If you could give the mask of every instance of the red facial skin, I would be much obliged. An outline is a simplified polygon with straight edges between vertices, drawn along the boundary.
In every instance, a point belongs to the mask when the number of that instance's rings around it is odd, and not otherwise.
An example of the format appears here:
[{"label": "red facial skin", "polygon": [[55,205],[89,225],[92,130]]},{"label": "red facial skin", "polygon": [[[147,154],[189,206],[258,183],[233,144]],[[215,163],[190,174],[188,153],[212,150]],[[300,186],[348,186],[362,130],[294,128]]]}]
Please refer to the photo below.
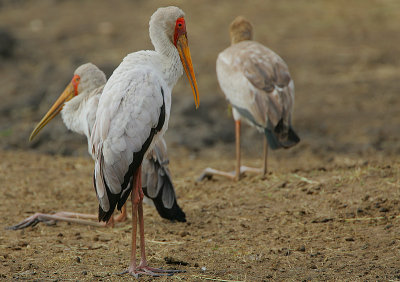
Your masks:
[{"label": "red facial skin", "polygon": [[80,76],[78,75],[73,75],[75,76],[71,79],[73,80],[71,81],[74,88],[74,93],[76,97],[78,94],[78,86],[80,82]]},{"label": "red facial skin", "polygon": [[174,36],[174,45],[176,46],[178,38],[182,35],[188,36],[187,35],[185,21],[183,17],[179,18],[178,18],[176,22]]}]

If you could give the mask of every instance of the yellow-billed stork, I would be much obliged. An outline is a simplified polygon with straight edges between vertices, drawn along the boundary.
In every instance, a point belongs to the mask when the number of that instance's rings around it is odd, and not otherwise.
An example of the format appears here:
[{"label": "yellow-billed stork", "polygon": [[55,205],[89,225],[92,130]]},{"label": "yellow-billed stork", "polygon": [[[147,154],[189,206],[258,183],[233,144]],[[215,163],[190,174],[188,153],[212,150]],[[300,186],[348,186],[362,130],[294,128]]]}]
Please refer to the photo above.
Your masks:
[{"label": "yellow-billed stork", "polygon": [[[156,50],[135,52],[127,55],[111,76],[105,86],[99,102],[95,123],[91,137],[92,146],[95,159],[94,183],[99,203],[99,221],[106,221],[111,217],[116,205],[120,210],[131,193],[132,203],[132,238],[131,261],[126,273],[136,276],[143,274],[155,276],[172,274],[174,271],[153,268],[149,267],[146,259],[142,200],[144,195],[141,184],[141,169],[142,161],[157,140],[163,135],[167,128],[170,114],[172,89],[181,75],[185,71],[192,87],[196,108],[199,104],[198,90],[188,44],[184,13],[181,9],[172,6],[158,9],[151,17],[149,30],[151,41]],[[136,263],[136,248],[137,216],[139,219],[141,260],[138,266]]]},{"label": "yellow-billed stork", "polygon": [[[240,15],[230,25],[231,46],[227,48],[219,54],[216,63],[217,78],[221,89],[232,106],[233,117],[235,121],[236,153],[236,168],[233,173],[225,172],[210,168],[205,169],[199,180],[217,175],[239,180],[241,174],[247,171],[252,172],[262,172],[264,176],[267,171],[267,164],[268,144],[271,149],[288,148],[297,144],[301,140],[292,128],[291,121],[294,102],[294,84],[286,64],[281,57],[268,48],[253,40],[253,28],[250,22]],[[264,134],[264,164],[262,169],[253,168],[240,165],[240,126],[242,120]]]},{"label": "yellow-billed stork", "polygon": [[[60,112],[63,120],[66,127],[72,131],[86,136],[89,142],[92,129],[95,121],[99,98],[106,82],[106,78],[104,74],[98,67],[91,63],[86,63],[77,68],[70,83],[66,88],[63,93],[36,127],[31,134],[30,141],[37,135],[44,126]],[[152,201],[161,217],[182,222],[186,221],[185,214],[177,203],[175,192],[168,166],[167,148],[164,139],[162,137],[155,145],[153,150],[143,162],[142,172],[145,176],[142,182],[146,194]],[[54,214],[50,214],[36,213],[16,225],[9,227],[9,229],[20,229],[35,225],[39,222],[46,222],[63,221],[96,226],[106,226],[106,224],[83,220],[81,219],[97,219],[98,215],[62,211]],[[126,210],[124,207],[121,214],[114,219],[116,221],[124,221],[126,218]],[[89,153],[93,152],[90,147]],[[113,226],[112,221],[109,225]]]}]

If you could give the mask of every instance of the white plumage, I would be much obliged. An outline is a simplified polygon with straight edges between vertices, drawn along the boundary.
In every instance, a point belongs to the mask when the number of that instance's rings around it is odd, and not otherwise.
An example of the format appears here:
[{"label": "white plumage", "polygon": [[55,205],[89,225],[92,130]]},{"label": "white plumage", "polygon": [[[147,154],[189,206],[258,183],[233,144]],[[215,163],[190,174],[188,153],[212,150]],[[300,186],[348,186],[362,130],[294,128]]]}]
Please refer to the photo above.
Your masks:
[{"label": "white plumage", "polygon": [[[162,106],[165,104],[165,120],[161,130],[153,137],[154,141],[167,130],[171,103],[171,89],[160,72],[153,70],[161,63],[157,56],[150,56],[151,52],[137,52],[127,56],[122,63],[114,72],[105,87],[99,103],[94,131],[92,137],[93,147],[96,153],[96,164],[95,175],[97,192],[102,209],[106,212],[110,210],[104,179],[112,194],[118,194],[122,192],[122,185],[130,165],[133,161],[133,153],[141,151],[143,145],[150,136],[150,131],[158,125]],[[101,172],[104,177],[100,177]]]},{"label": "white plumage", "polygon": [[[136,268],[135,250],[136,238],[136,218],[138,213],[140,226],[143,225],[141,175],[140,169],[143,159],[156,140],[163,135],[168,125],[171,103],[171,91],[184,69],[191,83],[197,107],[198,105],[198,92],[187,41],[187,37],[183,11],[175,7],[159,8],[151,17],[149,30],[151,40],[155,48],[155,51],[141,51],[129,54],[117,68],[107,82],[100,99],[93,130],[91,140],[95,161],[94,182],[99,203],[99,220],[107,221],[117,205],[120,210],[133,188],[132,195],[133,212],[132,219],[134,219],[131,263],[128,272],[134,275],[141,273],[154,274],[154,269],[148,267],[144,251],[144,234],[141,233],[142,263]],[[156,272],[166,272],[161,269]]]},{"label": "white plumage", "polygon": [[[64,107],[61,112],[62,117],[65,124],[72,131],[85,135],[88,139],[88,144],[90,149],[89,153],[92,153],[90,137],[96,118],[96,114],[100,98],[106,81],[104,73],[91,63],[87,63],[77,68],[74,75],[79,75],[81,79],[78,88],[79,95],[65,103]],[[160,154],[144,159],[143,161],[145,165],[141,170],[156,183],[159,183],[155,187],[142,181],[148,191],[153,192],[149,196],[154,202],[154,204],[162,217],[172,220],[185,221],[185,215],[177,203],[175,194],[170,175],[158,175],[163,173],[167,174],[169,171],[166,163],[161,164],[159,159],[164,159],[168,160],[165,142],[161,136],[155,142],[155,150]],[[111,150],[123,150],[122,139],[114,138],[115,142],[115,146],[111,146]],[[157,201],[158,192],[168,196],[171,201]],[[144,110],[148,105],[139,106],[144,118],[148,115]],[[127,131],[129,137],[133,140],[139,136],[129,136],[135,130],[132,129]],[[143,119],[132,124],[134,125],[143,120]],[[154,171],[148,171],[151,167]],[[139,142],[144,142],[144,140],[139,140]],[[153,169],[157,166],[157,170]]]},{"label": "white plumage", "polygon": [[[88,141],[89,149],[89,153],[92,153],[90,138],[93,126],[95,122],[97,109],[99,100],[106,82],[106,78],[104,73],[94,65],[89,62],[77,68],[70,83],[59,98],[41,121],[36,127],[32,133],[31,140],[35,137],[44,126],[61,111],[62,118],[66,127],[72,131],[86,136]],[[154,152],[142,161],[144,165],[142,169],[145,176],[142,181],[144,187],[147,195],[151,198],[160,216],[169,220],[186,221],[185,214],[177,203],[174,189],[168,167],[168,161],[166,144],[162,137],[159,142],[155,143]],[[9,228],[14,229],[21,229],[43,221],[64,221],[84,224],[97,225],[89,221],[81,220],[83,218],[90,219],[96,217],[92,215],[70,212],[58,212],[55,214],[46,214],[38,213]],[[124,208],[122,214],[115,218],[116,221],[122,221],[126,219],[125,209]]]},{"label": "white plumage", "polygon": [[106,77],[104,73],[94,65],[90,63],[82,65],[75,70],[74,75],[78,75],[81,79],[78,85],[78,93],[70,100],[65,103],[63,108],[61,111],[61,115],[64,123],[68,129],[79,134],[87,136],[89,154],[92,155],[92,150],[90,140],[92,129],[95,122],[98,102],[106,82]]}]

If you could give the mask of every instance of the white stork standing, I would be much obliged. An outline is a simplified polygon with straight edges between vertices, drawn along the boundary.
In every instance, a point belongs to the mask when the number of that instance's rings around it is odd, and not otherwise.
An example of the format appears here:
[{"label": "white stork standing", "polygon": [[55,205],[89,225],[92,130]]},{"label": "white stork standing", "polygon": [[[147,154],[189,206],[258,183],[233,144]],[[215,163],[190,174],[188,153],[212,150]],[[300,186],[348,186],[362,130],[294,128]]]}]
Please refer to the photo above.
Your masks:
[{"label": "white stork standing", "polygon": [[[199,180],[217,175],[239,180],[241,174],[247,171],[252,172],[262,172],[264,176],[267,171],[267,163],[268,145],[273,149],[292,147],[301,140],[291,127],[291,119],[294,102],[294,84],[286,64],[277,54],[261,44],[252,40],[252,24],[240,15],[230,25],[231,46],[222,51],[217,58],[216,69],[218,80],[221,88],[232,107],[236,135],[236,172],[230,173],[209,168],[205,169]],[[240,166],[240,126],[242,120],[264,133],[264,164],[262,169]]]},{"label": "white stork standing", "polygon": [[[141,164],[148,151],[167,129],[171,104],[171,90],[185,69],[193,91],[196,107],[199,105],[198,91],[188,44],[184,14],[182,10],[176,7],[165,7],[157,10],[151,17],[149,31],[151,40],[154,46],[155,51],[141,51],[128,54],[109,79],[105,86],[99,102],[95,123],[91,137],[95,159],[94,183],[99,203],[99,221],[108,221],[117,205],[120,210],[132,191],[132,240],[131,261],[126,273],[136,276],[143,274],[155,276],[171,274],[176,271],[158,269],[149,267],[146,259],[145,248],[143,212],[142,202],[143,194],[141,184]],[[136,263],[136,248],[137,216],[139,219],[141,260],[138,266]]]},{"label": "white stork standing", "polygon": [[[74,75],[70,83],[66,88],[63,93],[33,131],[30,137],[31,141],[40,132],[42,128],[54,118],[60,111],[65,125],[72,131],[87,136],[89,144],[91,132],[95,121],[98,104],[99,99],[103,90],[106,80],[105,74],[93,64],[88,63],[82,65],[75,70]],[[156,143],[153,150],[143,162],[143,166],[142,171],[145,176],[142,184],[146,191],[146,195],[152,200],[161,217],[171,220],[176,220],[182,222],[186,221],[185,214],[177,203],[176,197],[168,166],[167,148],[164,139],[160,138],[159,142]],[[46,222],[63,221],[96,226],[106,226],[106,224],[83,220],[81,219],[97,219],[98,215],[69,212],[59,212],[52,214],[36,213],[16,225],[9,227],[9,229],[21,229],[35,225],[39,222]],[[126,217],[125,205],[121,214],[114,219],[116,221],[124,221]],[[89,154],[92,151],[89,145]],[[113,225],[112,222],[108,225]]]}]

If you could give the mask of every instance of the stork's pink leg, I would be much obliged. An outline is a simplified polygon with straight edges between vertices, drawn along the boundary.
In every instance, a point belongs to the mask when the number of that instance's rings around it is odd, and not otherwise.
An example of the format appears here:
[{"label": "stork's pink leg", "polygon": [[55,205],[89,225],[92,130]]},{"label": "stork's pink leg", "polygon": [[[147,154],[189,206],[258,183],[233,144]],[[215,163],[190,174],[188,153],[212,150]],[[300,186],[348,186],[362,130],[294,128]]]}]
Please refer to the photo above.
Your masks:
[{"label": "stork's pink leg", "polygon": [[243,166],[240,167],[240,173],[243,174],[247,172],[252,173],[262,173],[263,177],[265,177],[267,173],[267,165],[268,147],[268,142],[266,137],[264,134],[263,147],[263,154],[264,152],[263,159],[264,157],[263,163],[263,167],[261,168],[255,168],[251,167]]},{"label": "stork's pink leg", "polygon": [[139,192],[140,200],[138,204],[139,229],[140,235],[140,242],[141,260],[139,265],[138,268],[146,272],[146,274],[154,276],[165,275],[169,276],[182,271],[178,270],[167,270],[156,268],[149,267],[147,261],[146,257],[145,244],[144,225],[143,208],[143,200],[144,196],[141,184],[141,172],[139,172],[139,179],[138,184],[140,187]]},{"label": "stork's pink leg", "polygon": [[241,158],[240,141],[240,120],[236,120],[238,121],[235,121],[235,131],[236,149],[236,162],[235,177],[235,181],[241,180],[240,179],[240,172],[241,174],[240,167]]},{"label": "stork's pink leg", "polygon": [[238,121],[235,121],[235,129],[236,151],[236,162],[235,171],[233,172],[227,172],[218,170],[211,168],[206,168],[197,180],[197,181],[201,181],[205,179],[205,178],[210,179],[215,175],[222,176],[228,178],[232,180],[239,180],[241,174],[240,159],[240,120],[236,120]]},{"label": "stork's pink leg", "polygon": [[[143,212],[141,204],[144,196],[141,186],[141,167],[139,167],[134,176],[132,182],[135,181],[132,185],[133,189],[131,193],[132,205],[132,239],[131,260],[130,265],[127,271],[122,273],[129,273],[137,278],[141,275],[159,276],[159,274],[149,271],[141,264],[137,268],[136,259],[136,248],[137,226],[137,222],[138,212],[140,209],[139,217],[139,221],[141,228],[140,227],[141,235],[141,240],[144,239],[144,233],[142,237],[143,224],[144,226],[143,219]],[[141,244],[141,249],[142,253],[145,252],[144,245]],[[146,260],[145,255],[143,260]],[[141,207],[139,210],[139,206]]]},{"label": "stork's pink leg", "polygon": [[[133,191],[131,192],[132,212],[132,238],[131,247],[132,245],[131,254],[131,260],[130,265],[127,272],[128,272],[138,278],[138,275],[136,263],[136,247],[137,225],[137,214],[138,210],[137,208],[138,202],[137,187],[136,189],[137,184],[137,180],[134,184],[132,178]],[[133,177],[136,178],[138,177]]]},{"label": "stork's pink leg", "polygon": [[121,213],[117,216],[113,219],[117,222],[123,222],[127,220],[126,204],[126,203],[122,206],[121,211]]},{"label": "stork's pink leg", "polygon": [[267,165],[268,149],[268,141],[265,135],[264,137],[264,146],[263,144],[264,150],[264,156],[263,171],[263,175],[264,177],[267,173]]},{"label": "stork's pink leg", "polygon": [[267,172],[267,166],[268,144],[265,136],[264,139],[264,163],[262,168],[256,168],[244,166],[240,166],[241,160],[241,156],[240,135],[240,131],[241,125],[240,120],[235,121],[235,129],[236,151],[236,164],[234,172],[226,172],[218,170],[211,168],[206,168],[197,180],[197,181],[201,181],[205,179],[205,178],[210,179],[215,175],[222,176],[236,181],[240,180],[241,176],[247,173],[262,173],[264,177]]}]

